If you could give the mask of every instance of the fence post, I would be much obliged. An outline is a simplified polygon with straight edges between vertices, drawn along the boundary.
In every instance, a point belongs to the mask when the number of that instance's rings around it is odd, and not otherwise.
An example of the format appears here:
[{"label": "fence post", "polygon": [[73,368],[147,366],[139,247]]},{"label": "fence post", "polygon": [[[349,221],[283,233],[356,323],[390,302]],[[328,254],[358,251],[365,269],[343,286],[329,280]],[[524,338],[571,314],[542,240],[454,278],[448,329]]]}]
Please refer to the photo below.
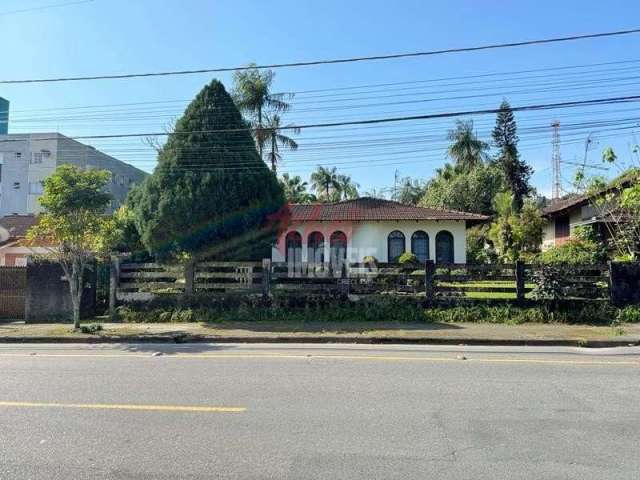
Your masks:
[{"label": "fence post", "polygon": [[435,296],[435,287],[434,283],[435,269],[435,264],[434,260],[426,260],[425,265],[425,292],[427,305],[433,303]]},{"label": "fence post", "polygon": [[185,292],[184,292],[186,296],[192,296],[194,293],[195,269],[196,264],[195,260],[190,260],[184,265],[185,285]]},{"label": "fence post", "polygon": [[117,302],[117,290],[119,286],[120,268],[120,258],[117,256],[112,256],[110,266],[110,273],[109,296],[109,316],[111,321],[113,322],[117,321],[117,314],[116,310]]},{"label": "fence post", "polygon": [[516,290],[516,299],[518,303],[524,302],[525,298],[525,266],[523,260],[517,260],[515,263]]},{"label": "fence post", "polygon": [[268,299],[270,295],[271,285],[271,259],[265,257],[262,261],[262,294],[264,299]]}]

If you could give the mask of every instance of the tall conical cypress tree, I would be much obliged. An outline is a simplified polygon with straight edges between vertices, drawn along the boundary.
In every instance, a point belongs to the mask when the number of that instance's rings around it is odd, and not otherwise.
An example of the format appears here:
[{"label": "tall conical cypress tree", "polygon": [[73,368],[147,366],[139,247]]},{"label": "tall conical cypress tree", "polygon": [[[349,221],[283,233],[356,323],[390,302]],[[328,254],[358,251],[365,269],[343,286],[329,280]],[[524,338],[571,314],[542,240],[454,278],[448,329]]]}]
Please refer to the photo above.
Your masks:
[{"label": "tall conical cypress tree", "polygon": [[259,157],[247,125],[224,86],[215,79],[200,91],[177,122],[174,131],[158,155],[158,164],[153,174],[147,178],[134,199],[135,220],[143,243],[157,258],[164,259],[186,253],[198,258],[222,258],[231,259],[255,257],[257,250],[266,253],[275,238],[275,227],[270,219],[284,206],[285,197],[276,177]]},{"label": "tall conical cypress tree", "polygon": [[517,134],[517,127],[514,115],[508,102],[503,100],[496,118],[496,124],[492,133],[495,146],[500,149],[497,162],[501,167],[504,173],[505,181],[512,193],[514,198],[514,206],[517,212],[521,210],[523,203],[523,199],[531,190],[529,183],[529,179],[532,173],[531,167],[524,161],[520,158],[517,146],[519,140]]}]

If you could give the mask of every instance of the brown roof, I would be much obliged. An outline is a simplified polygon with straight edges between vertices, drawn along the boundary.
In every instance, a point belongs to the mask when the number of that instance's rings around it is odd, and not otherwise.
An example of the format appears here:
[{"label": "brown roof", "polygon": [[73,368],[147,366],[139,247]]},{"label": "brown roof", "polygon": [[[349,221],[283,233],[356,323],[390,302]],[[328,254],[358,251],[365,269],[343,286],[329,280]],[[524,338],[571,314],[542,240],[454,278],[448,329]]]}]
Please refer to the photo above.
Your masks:
[{"label": "brown roof", "polygon": [[618,191],[623,188],[627,188],[640,180],[640,172],[636,169],[631,169],[609,183],[609,185],[597,192],[592,193],[588,195],[586,194],[577,195],[564,199],[557,200],[548,206],[542,209],[542,216],[551,216],[564,213],[568,209],[584,205],[590,201],[594,197],[608,193]]},{"label": "brown roof", "polygon": [[579,195],[568,198],[560,199],[555,201],[548,206],[542,209],[542,215],[551,215],[560,213],[568,209],[575,207],[580,206],[586,203],[590,198],[586,195]]},{"label": "brown roof", "polygon": [[20,238],[24,238],[29,228],[36,224],[37,220],[35,216],[31,215],[9,215],[11,216],[0,217],[0,226],[9,232],[9,240]]},{"label": "brown roof", "polygon": [[348,221],[377,220],[471,220],[482,221],[490,218],[484,215],[450,210],[426,208],[403,204],[388,200],[364,197],[353,200],[331,203],[295,204],[291,205],[291,220],[295,222],[316,221]]}]

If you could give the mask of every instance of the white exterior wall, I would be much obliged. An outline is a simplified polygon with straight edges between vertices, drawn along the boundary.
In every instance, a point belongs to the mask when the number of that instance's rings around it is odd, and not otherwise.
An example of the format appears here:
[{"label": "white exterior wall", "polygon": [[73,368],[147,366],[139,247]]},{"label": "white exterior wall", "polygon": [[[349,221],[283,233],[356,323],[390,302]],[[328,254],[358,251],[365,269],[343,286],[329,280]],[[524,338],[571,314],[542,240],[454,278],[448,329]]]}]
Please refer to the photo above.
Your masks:
[{"label": "white exterior wall", "polygon": [[[555,218],[547,219],[543,225],[543,240],[541,250],[544,251],[556,245],[555,230]],[[575,227],[579,225],[584,219],[583,210],[585,207],[577,208],[569,212],[569,219],[570,237],[574,236]]]},{"label": "white exterior wall", "polygon": [[555,244],[555,219],[546,219],[543,225],[543,236],[541,250],[544,251],[554,246]]},{"label": "white exterior wall", "polygon": [[411,238],[414,232],[421,230],[427,233],[429,237],[429,258],[435,260],[435,244],[437,232],[448,231],[453,235],[454,243],[454,263],[466,263],[466,221],[441,220],[443,221],[428,220],[430,221],[373,221],[351,222],[308,222],[291,225],[288,230],[279,237],[277,246],[272,249],[272,262],[285,262],[285,251],[284,244],[286,235],[292,231],[296,231],[302,235],[302,262],[308,262],[307,247],[308,236],[314,231],[318,231],[323,234],[325,242],[325,261],[329,261],[330,244],[329,240],[331,235],[336,231],[343,231],[347,237],[347,262],[361,262],[365,256],[372,256],[382,263],[388,262],[388,253],[387,242],[388,236],[392,231],[399,230],[405,235],[405,251],[411,252]]}]

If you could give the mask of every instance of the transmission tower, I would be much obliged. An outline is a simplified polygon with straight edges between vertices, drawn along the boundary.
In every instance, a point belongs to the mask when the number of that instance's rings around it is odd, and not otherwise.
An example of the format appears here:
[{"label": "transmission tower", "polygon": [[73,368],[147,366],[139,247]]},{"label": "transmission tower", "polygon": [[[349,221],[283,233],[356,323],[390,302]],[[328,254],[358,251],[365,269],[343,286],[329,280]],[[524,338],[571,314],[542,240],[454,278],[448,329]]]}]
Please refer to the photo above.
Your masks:
[{"label": "transmission tower", "polygon": [[552,130],[552,161],[553,177],[552,196],[552,200],[556,200],[560,198],[561,185],[560,168],[561,161],[560,144],[560,125],[559,121],[555,121],[551,124]]}]

